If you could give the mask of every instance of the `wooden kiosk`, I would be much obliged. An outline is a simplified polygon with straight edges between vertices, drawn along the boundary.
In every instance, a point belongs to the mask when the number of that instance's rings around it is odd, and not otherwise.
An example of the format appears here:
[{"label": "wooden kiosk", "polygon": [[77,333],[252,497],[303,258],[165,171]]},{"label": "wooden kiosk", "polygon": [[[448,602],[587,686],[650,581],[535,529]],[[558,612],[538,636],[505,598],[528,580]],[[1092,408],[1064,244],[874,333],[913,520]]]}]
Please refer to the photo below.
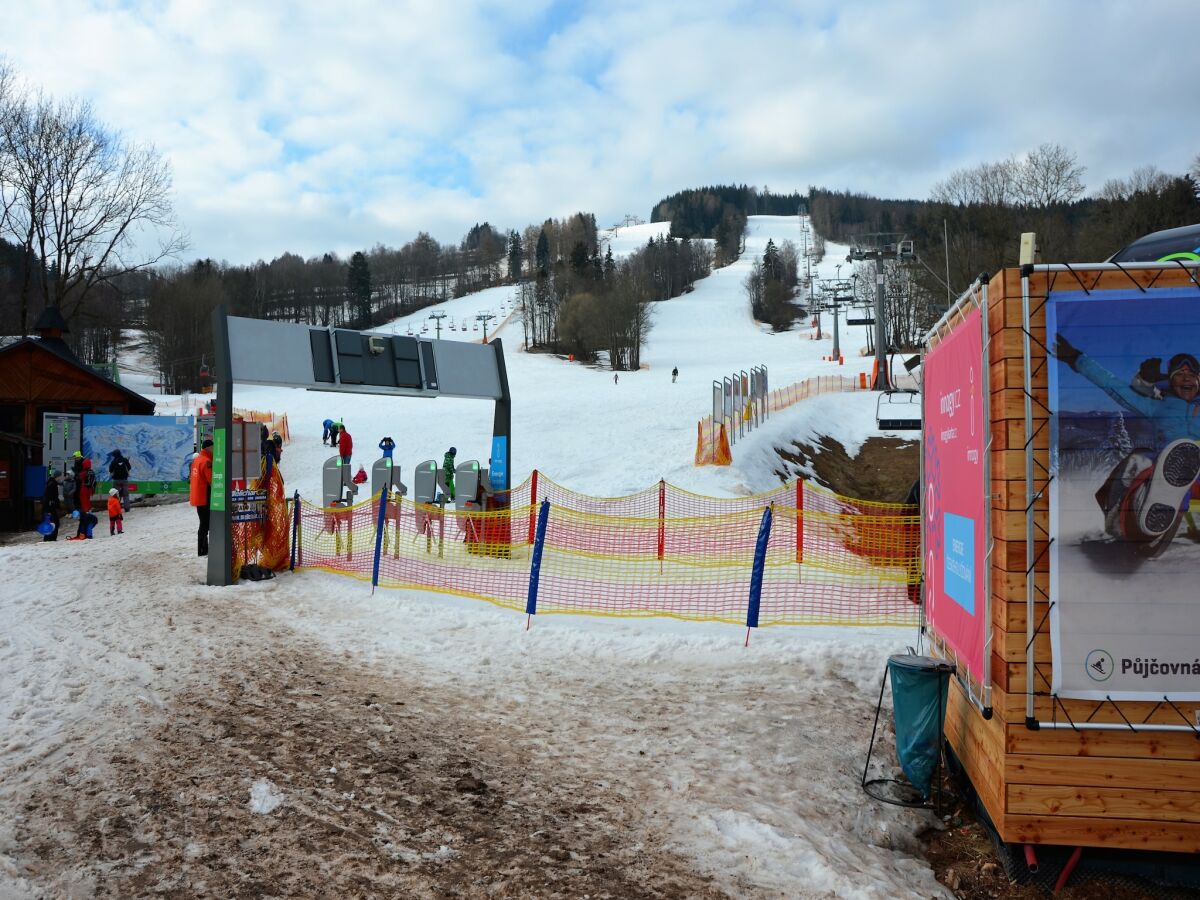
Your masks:
[{"label": "wooden kiosk", "polygon": [[[1052,480],[1048,371],[1062,363],[1048,353],[1046,308],[1048,293],[1125,291],[1133,302],[1157,288],[1193,289],[1200,304],[1200,269],[1194,261],[1145,264],[1038,265],[1006,270],[969,288],[926,337],[929,352],[969,321],[982,331],[981,397],[988,414],[981,484],[985,485],[982,554],[982,671],[969,672],[932,617],[926,627],[934,654],[961,662],[951,688],[945,728],[947,741],[968,775],[1001,839],[1008,842],[1200,853],[1200,700],[1166,696],[1158,701],[1065,699],[1055,694],[1051,628],[1050,484]],[[937,397],[926,397],[926,441],[931,438],[930,412],[936,416]],[[938,476],[922,470],[927,496]],[[1196,579],[1196,618],[1200,624],[1200,578]],[[923,544],[927,570],[933,559]]]}]

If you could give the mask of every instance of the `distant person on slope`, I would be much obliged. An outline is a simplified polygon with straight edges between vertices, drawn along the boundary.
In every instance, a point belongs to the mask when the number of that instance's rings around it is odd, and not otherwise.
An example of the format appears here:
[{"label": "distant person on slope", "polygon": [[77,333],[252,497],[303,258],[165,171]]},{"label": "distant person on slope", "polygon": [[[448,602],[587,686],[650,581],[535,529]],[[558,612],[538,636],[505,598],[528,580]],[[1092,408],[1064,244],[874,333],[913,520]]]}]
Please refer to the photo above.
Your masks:
[{"label": "distant person on slope", "polygon": [[353,446],[353,441],[352,437],[343,424],[338,422],[338,439],[337,443],[339,454],[344,465],[349,465],[351,461]]},{"label": "distant person on slope", "polygon": [[677,367],[674,367],[672,371],[672,383],[675,383],[678,377],[679,371]]},{"label": "distant person on slope", "polygon": [[193,459],[189,475],[189,503],[196,508],[198,518],[198,556],[204,557],[208,555],[211,489],[212,481],[212,440],[205,440],[199,453]]},{"label": "distant person on slope", "polygon": [[328,429],[329,437],[329,446],[337,448],[338,424],[337,422],[331,422]]},{"label": "distant person on slope", "polygon": [[322,441],[323,445],[329,443],[331,433],[331,429],[334,424],[332,420],[327,418],[322,422],[323,430]]}]

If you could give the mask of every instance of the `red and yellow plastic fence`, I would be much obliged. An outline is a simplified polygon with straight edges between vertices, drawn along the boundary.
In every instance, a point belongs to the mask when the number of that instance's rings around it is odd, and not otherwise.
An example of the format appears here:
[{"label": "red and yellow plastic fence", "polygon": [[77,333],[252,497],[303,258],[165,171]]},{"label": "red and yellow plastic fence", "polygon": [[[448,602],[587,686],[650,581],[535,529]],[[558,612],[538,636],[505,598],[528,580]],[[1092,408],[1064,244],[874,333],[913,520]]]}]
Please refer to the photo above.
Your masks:
[{"label": "red and yellow plastic fence", "polygon": [[[915,624],[918,613],[910,598],[919,577],[919,525],[915,507],[853,500],[801,481],[753,497],[715,498],[693,494],[663,482],[626,497],[602,498],[576,493],[537,474],[507,494],[508,508],[489,512],[463,512],[404,501],[387,505],[380,534],[378,497],[352,507],[325,510],[300,500],[294,565],[348,575],[386,587],[405,587],[462,595],[527,612],[637,617],[666,616],[689,620],[747,623],[756,562],[759,570],[755,592],[757,624]],[[764,509],[771,508],[769,535],[764,534]],[[536,525],[547,500],[544,528]]]}]

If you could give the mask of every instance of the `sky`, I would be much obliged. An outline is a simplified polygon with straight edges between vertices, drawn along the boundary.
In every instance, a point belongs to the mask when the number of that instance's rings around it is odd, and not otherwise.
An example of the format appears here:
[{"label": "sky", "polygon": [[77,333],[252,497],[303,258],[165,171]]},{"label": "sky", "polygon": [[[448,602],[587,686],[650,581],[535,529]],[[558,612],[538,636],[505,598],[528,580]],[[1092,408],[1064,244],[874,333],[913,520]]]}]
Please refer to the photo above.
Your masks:
[{"label": "sky", "polygon": [[648,219],[653,203],[676,191],[707,184],[745,183],[783,193],[815,185],[892,197],[923,197],[952,171],[1058,142],[1077,153],[1090,191],[1145,164],[1182,174],[1200,152],[1200,121],[1192,95],[1200,79],[1193,2],[1170,0],[981,4],[931,2],[755,2],[608,0],[604,3],[478,0],[446,2],[141,2],[137,0],[0,0],[5,30],[0,52],[29,82],[57,96],[89,99],[99,117],[132,141],[152,143],[172,165],[177,216],[191,239],[186,255],[246,263],[292,251],[304,256],[404,244],[421,231],[455,244],[477,221],[508,229],[588,210],[604,228],[632,214]]}]

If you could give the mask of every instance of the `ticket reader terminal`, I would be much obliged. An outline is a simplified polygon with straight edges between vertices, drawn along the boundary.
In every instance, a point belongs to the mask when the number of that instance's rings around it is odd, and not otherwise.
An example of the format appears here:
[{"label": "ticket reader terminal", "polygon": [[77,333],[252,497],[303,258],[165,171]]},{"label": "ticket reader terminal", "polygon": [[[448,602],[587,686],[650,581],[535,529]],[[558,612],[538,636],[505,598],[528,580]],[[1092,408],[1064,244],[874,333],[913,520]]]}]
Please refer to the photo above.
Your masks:
[{"label": "ticket reader terminal", "polygon": [[394,495],[407,496],[408,488],[401,480],[401,466],[393,464],[393,460],[388,457],[382,457],[373,464],[371,472],[371,491],[373,496],[383,493],[394,499]]},{"label": "ticket reader terminal", "polygon": [[328,508],[338,505],[344,506],[352,504],[358,488],[352,481],[351,466],[343,463],[340,456],[334,456],[325,461],[322,471],[322,487],[323,507]]}]

